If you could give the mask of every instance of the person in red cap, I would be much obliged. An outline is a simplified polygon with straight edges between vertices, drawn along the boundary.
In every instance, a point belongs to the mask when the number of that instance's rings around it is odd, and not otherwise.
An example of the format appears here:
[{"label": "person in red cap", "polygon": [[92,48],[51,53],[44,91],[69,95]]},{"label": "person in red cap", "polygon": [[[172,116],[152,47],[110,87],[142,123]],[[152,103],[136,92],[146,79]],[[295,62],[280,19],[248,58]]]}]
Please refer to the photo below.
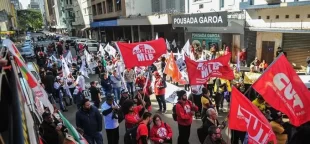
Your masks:
[{"label": "person in red cap", "polygon": [[176,105],[176,110],[178,127],[179,133],[178,140],[178,144],[189,144],[190,131],[193,118],[193,115],[198,111],[198,107],[193,103],[187,99],[187,95],[185,90],[180,90],[182,91],[177,91],[178,101],[178,102]]},{"label": "person in red cap", "polygon": [[166,113],[166,108],[165,93],[166,83],[165,81],[156,70],[154,73],[155,81],[154,86],[154,90],[156,97],[159,107],[158,113],[159,112]]}]

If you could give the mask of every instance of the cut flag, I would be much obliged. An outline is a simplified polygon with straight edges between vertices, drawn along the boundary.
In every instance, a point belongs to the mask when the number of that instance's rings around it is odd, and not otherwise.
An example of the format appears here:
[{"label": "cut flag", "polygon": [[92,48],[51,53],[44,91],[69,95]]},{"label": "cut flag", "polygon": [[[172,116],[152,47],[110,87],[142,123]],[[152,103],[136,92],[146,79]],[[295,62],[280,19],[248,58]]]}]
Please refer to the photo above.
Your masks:
[{"label": "cut flag", "polygon": [[237,90],[237,88],[233,87],[232,89],[229,118],[229,125],[228,125],[230,129],[235,130],[247,132],[248,136],[248,144],[266,144],[270,142],[272,142],[276,144],[276,138],[271,126],[266,118],[257,107],[250,102],[242,93]]},{"label": "cut flag", "polygon": [[309,121],[310,121],[310,92],[300,78],[291,65],[287,59],[284,54],[281,54],[266,70],[256,82],[252,86],[264,99],[264,100],[274,108],[280,111],[285,114],[289,117],[291,123],[295,126],[299,126]]},{"label": "cut flag", "polygon": [[170,48],[170,44],[168,40],[166,38],[166,45],[168,50],[172,49]]},{"label": "cut flag", "polygon": [[130,43],[132,44],[117,42],[116,44],[122,56],[124,63],[127,68],[132,68],[138,66],[149,66],[155,62],[161,56],[166,53],[167,49],[164,39],[160,38],[157,40],[149,41],[137,43]]},{"label": "cut flag", "polygon": [[82,141],[83,139],[77,131],[67,119],[63,116],[61,112],[58,112],[59,115],[62,120],[65,127],[67,127],[68,131],[70,134],[71,135],[72,135],[75,141],[79,143],[77,144],[84,144]]},{"label": "cut flag", "polygon": [[7,39],[6,39],[4,40],[3,41],[3,45],[9,48],[10,51],[16,58],[17,56],[20,61],[21,59],[24,64],[25,62],[25,61],[22,56],[21,54],[15,45],[11,40]]},{"label": "cut flag", "polygon": [[230,67],[229,65],[229,61],[231,56],[230,54],[226,55],[225,55],[212,60],[206,61],[197,62],[193,60],[192,61],[189,57],[185,56],[185,61],[189,78],[189,84],[194,85],[199,85],[204,84],[212,77],[216,77],[225,79],[230,80],[234,79],[234,75],[233,71]]},{"label": "cut flag", "polygon": [[184,84],[185,82],[185,80],[182,80],[182,75],[178,67],[174,58],[174,56],[172,52],[171,53],[167,61],[166,65],[164,69],[164,73],[171,77],[174,82],[178,82]]}]

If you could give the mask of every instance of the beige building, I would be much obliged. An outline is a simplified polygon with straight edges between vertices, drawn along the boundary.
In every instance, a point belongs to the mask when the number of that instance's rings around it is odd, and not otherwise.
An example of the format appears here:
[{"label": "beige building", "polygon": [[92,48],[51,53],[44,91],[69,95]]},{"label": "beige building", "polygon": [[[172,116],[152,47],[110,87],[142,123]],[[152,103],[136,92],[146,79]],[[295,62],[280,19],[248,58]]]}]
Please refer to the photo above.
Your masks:
[{"label": "beige building", "polygon": [[254,43],[254,49],[249,49],[248,53],[256,52],[255,56],[256,56],[261,60],[266,60],[270,64],[276,57],[276,52],[280,46],[287,54],[287,58],[292,64],[296,68],[303,68],[306,64],[306,58],[310,56],[310,40],[309,42],[310,34],[310,0],[272,0],[262,0],[260,1],[249,1],[240,3],[240,9],[246,10],[246,27],[250,32],[255,33],[248,38],[250,39],[244,40],[249,42]]},{"label": "beige building", "polygon": [[11,12],[12,12],[11,10],[12,6],[11,5],[11,1],[9,0],[1,0],[0,5],[0,25],[1,29],[0,31],[6,31],[10,30],[11,26],[12,27],[14,26],[12,25],[14,20],[13,21],[13,16]]}]

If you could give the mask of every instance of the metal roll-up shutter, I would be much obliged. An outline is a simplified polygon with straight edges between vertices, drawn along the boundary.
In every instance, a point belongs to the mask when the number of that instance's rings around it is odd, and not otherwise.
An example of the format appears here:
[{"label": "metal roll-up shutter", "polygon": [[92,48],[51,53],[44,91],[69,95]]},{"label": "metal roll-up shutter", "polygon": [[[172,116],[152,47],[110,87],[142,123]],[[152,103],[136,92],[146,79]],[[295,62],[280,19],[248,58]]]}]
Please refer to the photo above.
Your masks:
[{"label": "metal roll-up shutter", "polygon": [[257,32],[255,31],[251,31],[247,28],[245,28],[244,41],[244,45],[247,50],[247,65],[251,65],[249,64],[255,59],[256,55],[256,40]]},{"label": "metal roll-up shutter", "polygon": [[282,44],[283,50],[287,53],[287,57],[290,63],[292,63],[295,68],[301,68],[306,66],[307,65],[306,62],[307,57],[310,56],[310,34],[292,33],[284,33],[283,36],[283,40]]}]

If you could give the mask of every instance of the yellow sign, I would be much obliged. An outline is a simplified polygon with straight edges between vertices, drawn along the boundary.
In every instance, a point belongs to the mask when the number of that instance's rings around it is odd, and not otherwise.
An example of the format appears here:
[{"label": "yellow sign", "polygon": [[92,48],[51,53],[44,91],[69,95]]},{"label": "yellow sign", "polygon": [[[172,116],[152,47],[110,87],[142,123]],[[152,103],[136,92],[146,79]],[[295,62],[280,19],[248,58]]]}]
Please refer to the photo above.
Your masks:
[{"label": "yellow sign", "polygon": [[262,75],[260,73],[246,72],[245,71],[244,79],[244,83],[247,84],[252,84]]},{"label": "yellow sign", "polygon": [[15,33],[15,31],[0,31],[0,34],[6,34],[4,35],[9,34],[10,35]]}]

